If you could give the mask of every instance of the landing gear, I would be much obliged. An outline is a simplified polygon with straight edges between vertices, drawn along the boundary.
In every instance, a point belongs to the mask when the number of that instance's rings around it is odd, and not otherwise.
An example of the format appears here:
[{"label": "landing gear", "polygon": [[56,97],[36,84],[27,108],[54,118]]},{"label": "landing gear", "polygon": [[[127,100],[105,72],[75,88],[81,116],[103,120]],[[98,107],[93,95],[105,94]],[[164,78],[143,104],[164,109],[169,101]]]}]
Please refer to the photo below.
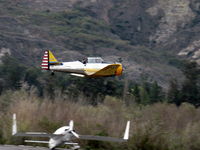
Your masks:
[{"label": "landing gear", "polygon": [[52,71],[51,74],[53,77],[55,73]]},{"label": "landing gear", "polygon": [[75,145],[70,149],[75,150],[77,150],[81,147],[79,145]]}]

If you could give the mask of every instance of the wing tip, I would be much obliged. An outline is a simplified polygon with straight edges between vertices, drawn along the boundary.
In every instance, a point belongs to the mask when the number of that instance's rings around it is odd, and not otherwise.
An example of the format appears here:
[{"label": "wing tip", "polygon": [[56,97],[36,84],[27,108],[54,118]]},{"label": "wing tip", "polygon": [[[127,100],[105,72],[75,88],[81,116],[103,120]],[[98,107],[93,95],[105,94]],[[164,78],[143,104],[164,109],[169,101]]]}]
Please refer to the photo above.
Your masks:
[{"label": "wing tip", "polygon": [[12,135],[16,135],[17,133],[17,124],[16,117],[16,113],[14,113],[13,116],[12,129]]},{"label": "wing tip", "polygon": [[123,140],[128,140],[129,139],[129,135],[130,125],[130,121],[127,121],[126,127],[124,135]]}]

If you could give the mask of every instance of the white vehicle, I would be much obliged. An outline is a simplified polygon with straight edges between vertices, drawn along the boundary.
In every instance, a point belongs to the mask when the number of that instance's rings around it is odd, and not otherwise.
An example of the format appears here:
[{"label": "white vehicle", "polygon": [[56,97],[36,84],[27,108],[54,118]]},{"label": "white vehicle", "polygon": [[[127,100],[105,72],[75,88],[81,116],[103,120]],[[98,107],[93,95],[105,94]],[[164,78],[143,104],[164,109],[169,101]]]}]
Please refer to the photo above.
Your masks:
[{"label": "white vehicle", "polygon": [[82,77],[103,77],[116,76],[120,76],[122,73],[123,68],[121,63],[110,63],[104,62],[102,58],[100,57],[88,57],[88,58],[83,60],[83,61],[62,62],[57,61],[57,59],[56,59],[51,51],[47,50],[44,54],[41,65],[41,69],[44,70],[48,70],[52,72],[52,73],[57,72],[62,72],[69,73],[72,75]]},{"label": "white vehicle", "polygon": [[50,138],[49,141],[39,141],[29,140],[25,140],[25,142],[36,143],[46,143],[48,144],[50,149],[52,150],[56,148],[58,146],[63,144],[67,145],[71,145],[71,148],[74,149],[79,149],[80,147],[78,143],[75,143],[71,140],[78,138],[78,139],[91,140],[103,141],[118,142],[125,142],[129,139],[129,135],[130,121],[127,121],[126,129],[125,130],[124,137],[122,138],[107,137],[103,136],[84,135],[80,135],[76,133],[73,129],[74,124],[72,120],[69,122],[69,126],[64,126],[58,129],[52,134],[47,133],[43,132],[32,132],[18,133],[17,131],[17,127],[16,114],[13,114],[13,118],[12,133],[13,136],[33,137],[46,137]]}]

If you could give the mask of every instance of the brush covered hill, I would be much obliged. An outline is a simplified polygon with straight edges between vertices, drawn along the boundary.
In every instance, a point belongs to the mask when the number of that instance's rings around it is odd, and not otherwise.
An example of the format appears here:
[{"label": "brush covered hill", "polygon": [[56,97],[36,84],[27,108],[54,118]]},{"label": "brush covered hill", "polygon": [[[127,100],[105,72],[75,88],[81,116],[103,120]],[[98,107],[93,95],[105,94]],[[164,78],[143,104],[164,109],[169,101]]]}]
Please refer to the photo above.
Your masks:
[{"label": "brush covered hill", "polygon": [[181,64],[180,58],[184,57],[199,62],[200,60],[200,38],[199,34],[200,28],[199,24],[200,14],[200,2],[196,0],[117,0],[68,0],[64,1],[58,0],[0,0],[0,57],[7,53],[15,57],[25,64],[39,66],[44,49],[49,49],[53,51],[60,61],[64,60],[69,61],[79,59],[88,56],[101,56],[108,61],[116,61],[121,57],[126,68],[126,76],[131,79],[139,79],[141,75],[148,76],[150,79],[158,81],[160,85],[165,86],[170,78],[182,76],[179,68]]}]

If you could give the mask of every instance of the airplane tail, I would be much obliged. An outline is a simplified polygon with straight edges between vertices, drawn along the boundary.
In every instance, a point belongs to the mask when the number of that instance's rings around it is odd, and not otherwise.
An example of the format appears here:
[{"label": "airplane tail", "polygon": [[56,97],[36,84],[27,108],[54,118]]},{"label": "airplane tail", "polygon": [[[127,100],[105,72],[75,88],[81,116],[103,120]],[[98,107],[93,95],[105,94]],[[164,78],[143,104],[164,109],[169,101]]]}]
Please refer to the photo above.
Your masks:
[{"label": "airplane tail", "polygon": [[49,66],[52,65],[60,64],[60,61],[59,63],[53,54],[50,50],[46,50],[43,57],[41,66],[42,70],[49,70]]}]

